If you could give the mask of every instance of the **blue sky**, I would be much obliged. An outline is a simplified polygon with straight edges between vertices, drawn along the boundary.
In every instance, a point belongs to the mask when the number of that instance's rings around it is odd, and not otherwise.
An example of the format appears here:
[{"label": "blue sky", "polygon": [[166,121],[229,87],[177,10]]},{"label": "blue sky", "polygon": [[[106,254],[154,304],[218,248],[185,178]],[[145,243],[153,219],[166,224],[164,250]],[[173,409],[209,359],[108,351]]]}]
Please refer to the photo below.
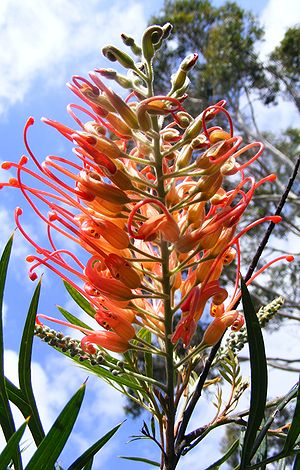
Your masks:
[{"label": "blue sky", "polygon": [[[119,35],[123,31],[139,39],[150,15],[156,13],[162,7],[163,1],[155,0],[145,6],[143,2],[118,0],[112,2],[101,0],[55,0],[48,2],[37,0],[2,0],[0,6],[0,40],[2,47],[0,62],[0,160],[17,161],[24,152],[22,130],[28,116],[35,116],[36,124],[30,131],[30,143],[36,154],[42,161],[47,154],[58,154],[70,152],[70,145],[39,121],[44,116],[66,123],[71,122],[65,110],[66,105],[75,99],[65,85],[72,74],[86,74],[92,68],[110,66],[101,56],[100,51],[103,46],[109,43],[121,45]],[[45,427],[49,427],[62,407],[88,375],[36,339],[35,344],[33,371],[35,388]],[[103,434],[123,419],[123,398],[90,376],[85,401],[71,441],[61,459],[62,466],[68,466],[76,456]],[[7,373],[12,379],[16,378],[16,353],[27,308],[34,286],[27,276],[27,266],[24,259],[32,250],[17,233],[6,296],[5,339]],[[266,28],[266,39],[260,50],[263,58],[280,41],[287,27],[300,21],[297,0],[246,1],[238,1],[239,5],[256,13]],[[125,444],[131,434],[137,434],[142,424],[142,418],[133,421],[128,418],[117,435],[100,455],[95,468],[100,470],[109,467],[118,470],[134,468],[134,464],[118,459],[117,455],[142,455],[149,458],[157,458],[156,448],[144,444]],[[55,303],[74,309],[63,289],[59,280],[47,272],[44,276],[40,312],[51,315],[56,312]],[[26,206],[14,190],[2,190],[0,194],[0,220],[1,226],[0,241],[2,246],[14,228],[13,211],[16,205]],[[293,120],[293,110],[285,103],[281,109],[261,115],[262,125],[278,127],[278,111],[284,128]],[[201,455],[203,467],[214,459],[218,451],[215,435],[208,439]],[[41,223],[27,213],[22,217],[26,228],[41,239]],[[180,468],[199,462],[199,455],[196,450],[187,457]],[[196,419],[209,419],[208,407],[205,402],[198,411]],[[8,178],[6,173],[0,169],[0,181]],[[222,0],[215,0],[216,5],[224,4]],[[139,463],[135,468],[144,468]]]}]

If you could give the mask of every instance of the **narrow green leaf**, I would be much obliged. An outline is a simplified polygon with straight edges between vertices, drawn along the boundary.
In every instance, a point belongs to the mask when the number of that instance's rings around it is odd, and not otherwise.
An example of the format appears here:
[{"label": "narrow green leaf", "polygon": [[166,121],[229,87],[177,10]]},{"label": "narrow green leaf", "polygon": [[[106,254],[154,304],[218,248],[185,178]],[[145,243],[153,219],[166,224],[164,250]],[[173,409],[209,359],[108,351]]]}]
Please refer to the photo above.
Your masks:
[{"label": "narrow green leaf", "polygon": [[27,402],[22,391],[13,384],[9,379],[5,378],[6,390],[7,390],[8,398],[11,402],[15,404],[21,412],[25,418],[29,416],[30,416],[31,411],[31,407],[30,406]]},{"label": "narrow green leaf", "polygon": [[0,458],[1,468],[5,469],[10,463],[14,458],[17,452],[18,454],[19,450],[19,443],[24,433],[27,423],[30,418],[29,417],[11,437],[8,441],[7,444],[3,450],[0,455]]},{"label": "narrow green leaf", "polygon": [[85,384],[83,384],[66,405],[41,443],[33,456],[27,465],[25,470],[35,470],[44,468],[45,462],[47,462],[47,468],[53,468],[66,443],[75,423],[84,397],[85,389]]},{"label": "narrow green leaf", "polygon": [[294,461],[293,466],[293,470],[300,470],[300,454],[297,454]]},{"label": "narrow green leaf", "polygon": [[155,439],[156,432],[155,425],[155,420],[153,415],[151,418],[150,424],[151,422],[151,427],[152,435]]},{"label": "narrow green leaf", "polygon": [[[144,354],[145,366],[145,375],[148,377],[153,377],[153,361],[152,354],[148,352],[145,352]],[[152,337],[151,332],[148,331],[146,335],[144,337],[145,341],[147,341],[150,345]]]},{"label": "narrow green leaf", "polygon": [[284,445],[282,452],[287,454],[292,450],[294,445],[296,441],[299,436],[300,430],[300,390],[299,381],[298,383],[298,390],[295,409],[293,417]]},{"label": "narrow green leaf", "polygon": [[211,465],[204,470],[216,470],[225,462],[229,459],[229,458],[239,446],[239,439],[233,442],[233,443],[227,451],[220,459],[216,461]]},{"label": "narrow green leaf", "polygon": [[160,464],[158,462],[147,459],[146,458],[134,457],[121,456],[119,457],[123,459],[130,460],[140,462],[146,463],[153,466],[158,467],[160,467]]},{"label": "narrow green leaf", "polygon": [[66,289],[75,302],[89,315],[92,317],[94,317],[96,313],[96,310],[92,308],[87,300],[74,288],[68,283],[65,281],[63,281]]},{"label": "narrow green leaf", "polygon": [[249,347],[251,375],[251,393],[250,406],[247,429],[246,429],[242,451],[240,468],[245,468],[250,462],[253,455],[253,446],[257,432],[264,416],[267,393],[267,365],[263,338],[260,327],[250,296],[246,284],[242,278],[241,283],[243,307],[245,316],[248,339]]},{"label": "narrow green leaf", "polygon": [[[5,246],[0,261],[0,424],[6,440],[8,442],[11,437],[13,436],[16,431],[7,393],[4,372],[4,349],[3,326],[3,300],[7,271],[13,243],[13,234]],[[15,469],[18,470],[22,468],[21,457],[18,450],[15,454],[14,461]]]},{"label": "narrow green leaf", "polygon": [[18,365],[18,369],[20,389],[23,393],[25,398],[31,409],[30,414],[31,418],[30,423],[30,429],[35,442],[38,447],[45,435],[39,415],[32,387],[31,378],[31,363],[35,323],[41,287],[41,283],[39,282],[36,288],[31,301],[23,331],[20,347]]},{"label": "narrow green leaf", "polygon": [[85,465],[83,470],[92,470],[93,461],[93,457],[91,460],[90,458],[90,461]]},{"label": "narrow green leaf", "polygon": [[70,323],[75,325],[81,327],[91,330],[92,330],[92,328],[80,320],[61,306],[57,305],[58,310],[59,310],[66,319]]},{"label": "narrow green leaf", "polygon": [[232,376],[233,374],[232,368],[231,368],[228,366],[223,362],[222,361],[221,366],[228,374]]},{"label": "narrow green leaf", "polygon": [[[261,440],[259,447],[254,449],[254,447],[252,450],[256,463],[260,463],[265,460],[267,459],[268,448],[268,444],[267,435]],[[266,424],[266,419],[263,419],[261,425],[262,429]],[[265,470],[266,466],[262,464],[260,468],[260,470]],[[255,442],[256,444],[256,439]]]},{"label": "narrow green leaf", "polygon": [[85,466],[89,464],[89,463],[100,449],[106,444],[117,431],[119,428],[123,423],[120,423],[107,433],[88,449],[77,459],[72,463],[68,470],[80,470]]},{"label": "narrow green leaf", "polygon": [[220,370],[219,371],[219,372],[224,379],[230,384],[232,384],[232,377],[228,377],[228,376],[224,371]]},{"label": "narrow green leaf", "polygon": [[55,346],[51,346],[59,352],[69,358],[75,362],[81,367],[88,370],[92,373],[100,377],[109,382],[114,382],[118,384],[123,385],[132,389],[137,390],[143,391],[144,390],[142,386],[128,374],[123,374],[120,376],[115,376],[111,371],[100,365],[93,365],[87,360],[82,362],[78,356],[72,357],[69,351],[63,351],[59,348]]},{"label": "narrow green leaf", "polygon": [[281,400],[267,419],[258,434],[255,440],[255,442],[253,448],[253,452],[256,452],[256,449],[258,449],[262,441],[266,435],[277,414],[294,398],[297,396],[298,387],[298,383],[292,387],[292,388]]}]

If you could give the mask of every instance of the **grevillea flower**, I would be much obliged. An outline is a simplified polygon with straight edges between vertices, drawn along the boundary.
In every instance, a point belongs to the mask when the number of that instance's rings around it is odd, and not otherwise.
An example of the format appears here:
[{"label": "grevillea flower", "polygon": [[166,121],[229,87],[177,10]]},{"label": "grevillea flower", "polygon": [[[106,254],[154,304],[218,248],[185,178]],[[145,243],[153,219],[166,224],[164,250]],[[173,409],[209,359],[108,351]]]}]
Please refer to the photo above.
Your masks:
[{"label": "grevillea flower", "polygon": [[[239,297],[240,255],[239,241],[242,235],[257,225],[266,221],[280,222],[280,217],[270,216],[257,220],[240,230],[239,225],[256,189],[265,182],[272,182],[276,176],[270,175],[257,182],[246,174],[246,169],[263,153],[263,146],[259,141],[242,146],[242,138],[235,135],[232,121],[224,100],[210,106],[194,118],[184,108],[188,80],[187,73],[194,65],[198,56],[193,54],[184,59],[172,80],[171,90],[165,95],[153,95],[151,58],[170,28],[157,26],[145,32],[142,43],[143,65],[112,46],[105,49],[106,57],[117,61],[129,71],[127,78],[110,69],[95,70],[86,77],[74,76],[68,86],[83,103],[71,104],[66,108],[75,123],[73,128],[44,117],[43,122],[74,145],[72,158],[49,154],[41,163],[28,143],[28,131],[35,121],[30,117],[25,126],[24,139],[28,157],[22,156],[18,163],[4,162],[2,168],[15,170],[15,177],[0,185],[17,189],[46,227],[48,244],[45,248],[27,233],[21,222],[22,209],[16,209],[15,218],[17,226],[36,252],[26,258],[31,264],[29,275],[34,281],[37,267],[44,266],[54,272],[81,294],[95,311],[95,319],[103,330],[91,331],[78,328],[84,335],[82,346],[85,351],[92,351],[98,346],[122,353],[132,346],[131,340],[138,337],[139,329],[143,327],[163,341],[162,350],[172,341],[175,346],[180,339],[187,348],[207,306],[211,305],[215,318],[204,334],[203,342],[208,345],[215,344],[229,326],[235,329],[242,325],[242,315],[234,310],[234,301]],[[237,258],[235,291],[231,297],[222,282],[223,269]],[[116,81],[130,91],[124,99],[105,84],[102,77]],[[75,252],[60,246],[62,237],[79,245]],[[228,123],[224,129],[213,122],[218,115],[223,115]],[[243,163],[238,162],[243,154]]]}]

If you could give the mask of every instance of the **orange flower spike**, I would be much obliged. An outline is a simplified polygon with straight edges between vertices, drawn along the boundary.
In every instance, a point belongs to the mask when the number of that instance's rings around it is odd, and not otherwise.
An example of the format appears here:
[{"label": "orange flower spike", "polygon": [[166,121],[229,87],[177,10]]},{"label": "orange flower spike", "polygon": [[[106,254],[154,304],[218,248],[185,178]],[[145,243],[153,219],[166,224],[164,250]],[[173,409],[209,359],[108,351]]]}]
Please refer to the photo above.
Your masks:
[{"label": "orange flower spike", "polygon": [[[157,200],[154,200],[149,198],[142,201],[137,204],[131,212],[128,221],[128,231],[131,237],[137,239],[141,239],[145,241],[149,241],[154,240],[159,232],[166,241],[173,243],[177,241],[180,235],[180,231],[178,226],[175,220],[164,205],[164,204]],[[147,204],[154,204],[159,206],[162,210],[164,214],[155,215],[151,217],[145,222],[142,225],[135,233],[132,228],[133,219],[137,211],[141,208]]]},{"label": "orange flower spike", "polygon": [[116,249],[121,250],[128,248],[130,242],[128,236],[125,231],[113,223],[108,220],[104,219],[100,219],[96,221],[86,215],[80,214],[79,216],[75,216],[75,220],[79,223],[80,230],[90,236],[98,240],[101,236]]},{"label": "orange flower spike", "polygon": [[117,334],[113,332],[109,331],[97,331],[99,332],[94,332],[84,337],[81,341],[81,348],[85,351],[93,355],[97,350],[94,345],[96,345],[109,350],[113,352],[119,353],[123,353],[129,349],[129,343],[123,338]]},{"label": "orange flower spike", "polygon": [[187,253],[193,249],[198,245],[203,249],[209,249],[213,247],[217,242],[219,238],[222,231],[222,225],[218,226],[213,226],[214,230],[209,231],[202,228],[193,231],[183,236],[177,241],[175,246],[176,250],[180,253]]},{"label": "orange flower spike", "polygon": [[[206,278],[209,273],[214,262],[214,258],[210,260],[204,261],[200,263],[197,267],[195,271],[196,272],[197,280],[201,284]],[[215,267],[213,271],[214,279],[214,280],[218,279],[222,269],[222,264],[220,261]],[[211,276],[209,279],[212,280]]]},{"label": "orange flower spike", "polygon": [[84,201],[87,206],[88,206],[90,214],[96,218],[102,215],[109,218],[119,218],[122,216],[122,212],[124,208],[124,204],[113,203],[96,196],[93,200],[89,201]]},{"label": "orange flower spike", "polygon": [[210,315],[213,317],[220,317],[224,315],[225,308],[224,303],[217,305],[213,303],[212,302],[210,309]]},{"label": "orange flower spike", "polygon": [[101,153],[112,159],[115,159],[124,157],[123,153],[120,149],[115,143],[115,142],[105,137],[98,134],[97,136],[83,131],[79,131],[73,136],[78,142],[78,136],[82,138],[81,143],[85,138],[85,141],[96,149]]},{"label": "orange flower spike", "polygon": [[187,220],[190,226],[192,223],[194,228],[199,228],[203,222],[205,215],[205,202],[199,202],[192,205],[188,208],[187,216]]},{"label": "orange flower spike", "polygon": [[213,144],[219,141],[227,140],[231,138],[231,137],[230,133],[223,131],[225,130],[219,129],[214,129],[213,131],[209,133],[209,138],[211,143]]},{"label": "orange flower spike", "polygon": [[129,287],[125,286],[121,281],[114,279],[110,279],[106,277],[99,274],[98,265],[100,261],[95,255],[88,262],[84,272],[88,280],[97,291],[106,297],[108,297],[113,300],[120,301],[130,300],[130,299],[134,298],[134,295]]},{"label": "orange flower spike", "polygon": [[121,250],[128,248],[130,241],[128,236],[126,232],[112,222],[108,220],[103,219],[97,222],[101,229],[101,234],[105,240],[109,243],[115,248]]},{"label": "orange flower spike", "polygon": [[131,339],[135,336],[135,330],[131,323],[127,320],[118,315],[107,310],[102,310],[97,312],[94,318],[97,322],[101,326],[107,330],[111,329],[116,333],[122,338],[127,341]]},{"label": "orange flower spike", "polygon": [[90,171],[82,170],[79,175],[78,180],[77,186],[80,191],[83,186],[83,190],[87,191],[100,198],[111,203],[116,204],[125,204],[130,202],[130,198],[126,194],[125,192],[118,188],[110,184],[103,183],[100,175],[94,171]]},{"label": "orange flower spike", "polygon": [[120,189],[123,190],[134,190],[136,189],[132,182],[132,179],[130,175],[121,161],[115,161],[115,163],[117,170],[113,173],[106,169],[103,169],[103,170],[105,174],[111,181],[113,183]]},{"label": "orange flower spike", "polygon": [[139,275],[132,267],[130,263],[120,256],[116,254],[111,253],[105,258],[105,263],[109,270],[111,274],[114,278],[120,280],[124,284],[131,289],[135,289],[141,286],[141,279]]},{"label": "orange flower spike", "polygon": [[99,78],[96,74],[99,71],[95,70],[95,72],[91,72],[89,75],[94,82],[104,93],[109,102],[113,107],[119,114],[124,121],[130,128],[135,130],[139,128],[138,120],[136,115],[129,106],[125,103],[123,99],[112,90],[105,85]]},{"label": "orange flower spike", "polygon": [[173,344],[176,344],[178,340],[182,339],[184,347],[186,348],[188,347],[197,327],[197,324],[194,319],[192,315],[188,315],[186,316],[182,316],[182,317],[179,321],[176,327],[176,329],[172,336],[171,340]]},{"label": "orange flower spike", "polygon": [[172,337],[172,342],[175,343],[180,339],[182,339],[185,347],[189,345],[197,327],[197,323],[202,316],[207,300],[212,296],[214,303],[220,304],[227,298],[227,293],[225,289],[219,287],[218,281],[214,281],[206,285],[203,289],[197,286],[191,290],[187,298],[181,307],[182,315],[178,324]]},{"label": "orange flower spike", "polygon": [[215,345],[222,337],[226,330],[226,329],[231,326],[232,331],[236,331],[240,330],[244,323],[244,318],[238,311],[234,310],[235,311],[230,311],[219,317],[216,317],[213,321],[208,327],[205,332],[202,340],[201,345],[208,347]]}]

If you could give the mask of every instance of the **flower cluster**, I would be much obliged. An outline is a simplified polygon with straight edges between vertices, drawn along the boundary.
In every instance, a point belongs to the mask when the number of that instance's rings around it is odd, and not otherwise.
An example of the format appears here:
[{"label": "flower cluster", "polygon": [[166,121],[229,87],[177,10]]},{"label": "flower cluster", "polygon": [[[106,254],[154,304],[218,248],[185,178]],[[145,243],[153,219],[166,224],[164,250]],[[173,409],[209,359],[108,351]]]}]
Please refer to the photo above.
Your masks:
[{"label": "flower cluster", "polygon": [[[159,338],[161,347],[168,342],[175,345],[180,339],[187,348],[205,309],[209,308],[213,318],[201,342],[208,346],[215,344],[229,326],[234,332],[243,326],[243,316],[233,307],[239,295],[240,237],[254,226],[268,220],[278,223],[281,217],[270,216],[256,221],[239,231],[238,225],[257,187],[276,178],[272,174],[259,181],[245,175],[245,169],[261,155],[264,146],[258,141],[242,147],[242,138],[234,134],[232,121],[223,101],[211,105],[194,118],[184,109],[188,80],[187,74],[197,61],[197,54],[188,55],[173,76],[171,89],[167,95],[154,95],[152,60],[161,43],[170,34],[169,24],[147,28],[140,47],[124,34],[123,41],[142,57],[136,63],[129,55],[112,46],[105,47],[104,54],[109,60],[117,61],[129,71],[126,77],[111,69],[97,69],[86,77],[74,76],[68,85],[83,104],[70,104],[67,109],[75,122],[74,129],[46,117],[41,120],[74,144],[74,158],[50,155],[40,164],[29,145],[27,134],[34,121],[30,117],[24,131],[26,150],[36,169],[31,168],[28,157],[23,156],[18,163],[4,162],[2,168],[16,170],[16,177],[1,185],[18,188],[37,215],[45,222],[49,243],[48,247],[42,247],[26,233],[20,221],[22,210],[17,208],[15,214],[17,227],[37,251],[28,258],[30,279],[36,279],[36,268],[42,265],[52,270],[79,292],[89,303],[100,328],[96,331],[77,327],[84,335],[80,345],[84,351],[93,354],[99,346],[115,352],[126,352],[140,328],[145,328]],[[222,270],[236,259],[236,284],[230,298],[227,288],[221,282]],[[80,245],[80,254],[58,247],[59,237],[54,237],[54,231]],[[125,100],[103,82],[103,77],[114,80],[130,92]],[[218,124],[225,120],[225,130]],[[180,317],[175,327],[174,319]]]}]

